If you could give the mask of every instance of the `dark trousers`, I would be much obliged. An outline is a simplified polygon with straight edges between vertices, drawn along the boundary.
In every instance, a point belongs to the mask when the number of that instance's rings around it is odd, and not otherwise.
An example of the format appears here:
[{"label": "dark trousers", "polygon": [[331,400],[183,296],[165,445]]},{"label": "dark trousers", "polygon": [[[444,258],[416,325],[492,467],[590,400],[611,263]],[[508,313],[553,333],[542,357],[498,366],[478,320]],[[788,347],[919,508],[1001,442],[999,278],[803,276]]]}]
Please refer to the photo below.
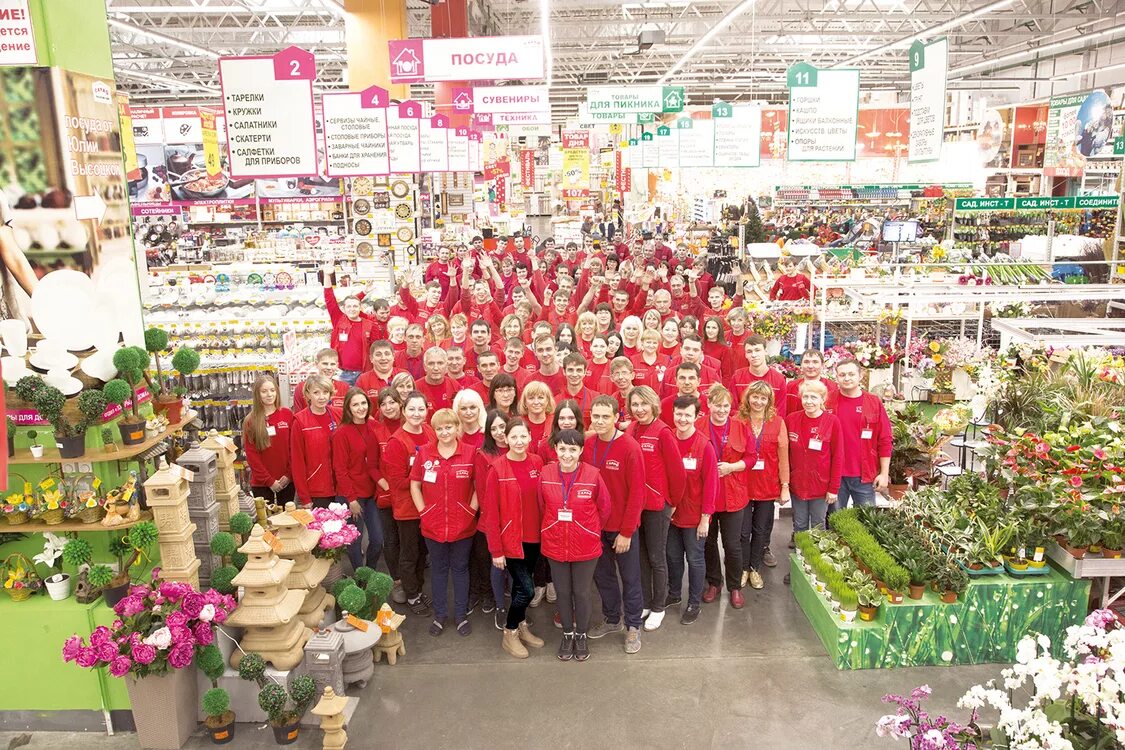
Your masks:
[{"label": "dark trousers", "polygon": [[294,501],[295,493],[294,485],[290,483],[278,493],[274,493],[270,487],[266,486],[251,486],[251,494],[255,497],[259,497],[264,499],[269,503],[279,505],[283,507],[286,503]]},{"label": "dark trousers", "polygon": [[473,542],[471,537],[451,542],[439,542],[426,538],[425,543],[430,555],[432,571],[431,587],[435,620],[445,620],[448,614],[448,584],[452,575],[454,594],[454,622],[459,623],[467,617],[469,581],[469,563]]},{"label": "dark trousers", "polygon": [[689,588],[687,603],[689,607],[700,607],[705,575],[704,540],[698,538],[697,527],[682,528],[670,525],[667,543],[667,553],[669,576],[669,595],[674,598],[680,598],[684,573],[684,561],[686,556]]},{"label": "dark trousers", "polygon": [[664,611],[668,590],[667,537],[673,508],[667,504],[664,509],[659,511],[642,510],[639,540],[640,546],[641,580],[642,593],[645,607],[655,612]]},{"label": "dark trousers", "polygon": [[470,597],[482,601],[492,597],[498,609],[503,609],[505,604],[505,593],[507,578],[506,573],[492,565],[492,557],[488,548],[486,535],[482,531],[478,531],[474,534],[470,566]]},{"label": "dark trousers", "polygon": [[773,525],[775,500],[767,501],[751,501],[745,509],[741,527],[742,560],[746,570],[754,569],[760,572],[763,565],[764,553],[769,544]]},{"label": "dark trousers", "polygon": [[413,600],[420,595],[424,580],[425,560],[423,553],[423,539],[420,530],[420,519],[396,521],[400,546],[399,553],[399,571],[404,592],[409,600]]},{"label": "dark trousers", "polygon": [[[706,579],[708,584],[721,588],[723,583],[725,571],[725,580],[728,591],[741,589],[741,575],[743,570],[742,551],[740,537],[742,531],[744,510],[730,512],[717,512],[712,515],[707,538],[705,544],[705,557]],[[720,535],[723,549],[722,561],[720,561],[719,540]]]},{"label": "dark trousers", "polygon": [[535,587],[545,587],[552,581],[550,565],[546,557],[541,555],[534,569],[533,576]]},{"label": "dark trousers", "polygon": [[337,496],[330,496],[328,497],[312,497],[310,502],[313,507],[322,508],[328,508],[330,504],[337,502]]},{"label": "dark trousers", "polygon": [[626,626],[640,628],[643,623],[642,617],[643,603],[640,574],[640,552],[637,532],[632,535],[629,551],[619,554],[614,551],[614,544],[619,532],[602,532],[602,552],[595,570],[595,580],[602,603],[602,610],[605,620],[610,623],[619,623],[622,617],[622,607],[624,603],[624,617]]},{"label": "dark trousers", "polygon": [[362,534],[349,547],[348,553],[354,570],[363,565],[371,568],[375,568],[383,548],[383,537],[382,526],[379,513],[373,498],[362,498],[357,500],[363,513],[357,524],[362,531],[366,529],[367,541],[366,556],[363,552],[363,541]]},{"label": "dark trousers", "polygon": [[393,516],[393,508],[378,508],[380,523],[383,533],[383,554],[389,573],[394,580],[400,580],[399,569],[399,560],[400,550],[398,528]]},{"label": "dark trousers", "polygon": [[585,634],[588,629],[591,611],[590,590],[598,560],[594,559],[577,562],[562,562],[549,560],[557,595],[557,605],[564,632]]},{"label": "dark trousers", "polygon": [[512,592],[511,603],[507,613],[506,627],[510,630],[516,629],[520,623],[525,620],[527,609],[534,595],[533,572],[540,559],[540,544],[523,542],[523,559],[506,558],[506,567],[512,581]]}]

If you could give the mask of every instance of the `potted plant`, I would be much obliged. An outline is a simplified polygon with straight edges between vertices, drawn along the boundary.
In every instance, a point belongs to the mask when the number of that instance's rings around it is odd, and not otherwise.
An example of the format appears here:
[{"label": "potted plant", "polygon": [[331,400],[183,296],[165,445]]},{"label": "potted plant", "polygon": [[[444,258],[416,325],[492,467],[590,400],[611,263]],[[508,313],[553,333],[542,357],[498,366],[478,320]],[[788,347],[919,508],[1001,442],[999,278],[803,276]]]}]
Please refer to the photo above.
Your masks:
[{"label": "potted plant", "polygon": [[34,401],[35,395],[39,389],[46,386],[45,380],[36,375],[26,375],[18,379],[13,389],[15,395],[29,407],[34,406]]},{"label": "potted plant", "polygon": [[312,677],[306,674],[293,678],[288,691],[281,685],[266,679],[264,659],[258,654],[251,653],[244,656],[239,665],[239,676],[256,683],[261,687],[258,698],[259,705],[266,714],[274,733],[275,742],[280,745],[292,744],[299,737],[299,722],[317,696],[317,687]]},{"label": "potted plant", "polygon": [[986,567],[995,569],[1003,567],[1003,553],[1007,549],[1016,533],[1016,526],[1012,524],[1002,525],[997,525],[993,528],[978,517],[976,521],[977,528],[976,533],[980,555],[977,561],[981,563]]},{"label": "potted plant", "polygon": [[909,575],[908,595],[911,600],[921,600],[925,590],[925,585],[931,574],[931,566],[929,556],[919,550],[907,559],[901,559],[900,563]]},{"label": "potted plant", "polygon": [[838,592],[841,620],[846,623],[850,623],[855,620],[858,606],[859,606],[857,593],[845,583]]},{"label": "potted plant", "polygon": [[111,428],[107,427],[103,427],[101,433],[103,444],[103,449],[107,452],[118,452],[118,447],[113,437],[113,432]]},{"label": "potted plant", "polygon": [[1069,554],[1076,559],[1083,559],[1091,545],[1097,542],[1100,531],[1092,513],[1086,513],[1079,511],[1072,511],[1068,516],[1065,523],[1065,543],[1064,547]]},{"label": "potted plant", "polygon": [[38,442],[38,433],[34,430],[30,430],[27,434],[31,442],[29,450],[33,458],[42,458],[44,453],[44,446]]},{"label": "potted plant", "polygon": [[854,589],[857,598],[859,615],[860,619],[864,621],[873,621],[877,615],[878,609],[884,601],[883,596],[874,582],[869,582]]},{"label": "potted plant", "polygon": [[7,439],[8,457],[10,458],[14,457],[15,446],[14,442],[16,431],[16,426],[13,420],[9,417],[5,417],[7,428]]},{"label": "potted plant", "polygon": [[[123,411],[119,426],[124,445],[136,445],[144,442],[144,428],[145,420],[140,414],[138,408],[137,386],[143,381],[145,368],[148,362],[148,353],[141,347],[124,347],[114,352],[113,363],[121,377],[110,381],[103,389],[107,401],[122,405]],[[123,408],[127,401],[130,405],[130,410],[127,414]]]},{"label": "potted plant", "polygon": [[187,392],[185,377],[195,372],[200,363],[200,355],[189,347],[182,347],[176,351],[172,358],[172,369],[176,371],[177,377],[166,376],[160,361],[160,353],[168,349],[169,337],[166,331],[153,327],[145,331],[145,350],[153,355],[157,372],[155,382],[147,378],[148,384],[155,396],[154,408],[157,413],[163,413],[171,424],[178,424],[182,418],[183,398]]},{"label": "potted plant", "polygon": [[69,598],[71,591],[71,576],[62,570],[63,552],[68,541],[66,537],[56,535],[49,531],[44,533],[44,545],[42,551],[33,558],[33,562],[44,565],[53,570],[53,573],[44,579],[49,596],[52,600],[61,601]]},{"label": "potted plant", "polygon": [[968,575],[962,568],[951,561],[939,570],[935,580],[941,592],[941,600],[946,603],[955,603],[958,597],[967,588],[969,580]]},{"label": "potted plant", "polygon": [[49,385],[45,385],[36,392],[34,399],[35,407],[40,414],[53,428],[56,445],[62,458],[78,458],[84,454],[86,431],[89,426],[99,423],[105,412],[106,398],[100,390],[86,390],[77,398],[77,405],[81,418],[74,422],[65,414],[66,398],[60,390]]},{"label": "potted plant", "polygon": [[[146,549],[156,541],[158,533],[155,524],[150,521],[143,521],[131,527],[121,537],[110,540],[110,552],[117,558],[117,570],[106,584],[103,596],[108,606],[114,606],[127,595],[131,580],[130,569],[143,557],[147,559]],[[104,581],[103,574],[98,573],[98,582]],[[94,584],[94,571],[91,571],[91,583]],[[97,566],[94,570],[105,567],[108,571],[108,566]]]},{"label": "potted plant", "polygon": [[[101,592],[101,586],[96,586],[91,577],[98,578],[98,576],[92,576],[93,570],[90,566],[93,555],[92,547],[88,541],[79,537],[75,537],[68,540],[63,548],[62,554],[64,562],[74,568],[77,572],[75,591],[76,600],[82,604],[87,604],[96,600]],[[101,566],[104,570],[98,583],[107,584],[112,578],[112,571],[106,566]]]},{"label": "potted plant", "polygon": [[896,565],[884,571],[883,580],[887,588],[887,596],[889,601],[893,604],[898,604],[903,602],[904,592],[908,589],[910,582],[909,574],[900,566]]},{"label": "potted plant", "polygon": [[1113,559],[1121,558],[1123,549],[1125,545],[1125,523],[1119,515],[1104,524],[1101,532],[1102,558]]},{"label": "potted plant", "polygon": [[225,689],[215,687],[206,691],[201,699],[202,709],[206,716],[205,723],[208,729],[213,744],[226,744],[233,740],[235,732],[235,713],[230,710],[230,695]]},{"label": "potted plant", "polygon": [[232,556],[237,553],[237,547],[234,537],[229,532],[219,532],[211,538],[210,549],[213,554],[221,558],[222,566],[212,571],[211,586],[222,593],[233,594],[236,588],[232,582],[234,577],[238,574],[239,568],[231,564]]}]

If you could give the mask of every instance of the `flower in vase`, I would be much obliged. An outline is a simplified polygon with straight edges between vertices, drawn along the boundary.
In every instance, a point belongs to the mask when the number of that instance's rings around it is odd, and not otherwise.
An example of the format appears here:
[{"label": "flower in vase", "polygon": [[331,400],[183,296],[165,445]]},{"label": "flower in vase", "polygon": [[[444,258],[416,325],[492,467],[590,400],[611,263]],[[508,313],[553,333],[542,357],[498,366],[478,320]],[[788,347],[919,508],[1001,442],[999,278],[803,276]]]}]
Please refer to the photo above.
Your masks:
[{"label": "flower in vase", "polygon": [[161,627],[142,641],[146,644],[152,646],[159,650],[164,650],[169,648],[172,643],[172,633],[168,627]]}]

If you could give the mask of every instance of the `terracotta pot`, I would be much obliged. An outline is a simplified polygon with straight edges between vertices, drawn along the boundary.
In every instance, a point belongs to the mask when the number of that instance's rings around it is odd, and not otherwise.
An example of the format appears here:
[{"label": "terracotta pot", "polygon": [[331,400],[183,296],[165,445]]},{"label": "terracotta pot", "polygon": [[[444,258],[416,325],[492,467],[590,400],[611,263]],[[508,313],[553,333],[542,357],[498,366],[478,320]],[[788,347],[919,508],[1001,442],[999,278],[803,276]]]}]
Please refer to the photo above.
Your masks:
[{"label": "terracotta pot", "polygon": [[941,593],[941,601],[945,603],[955,603],[958,598],[958,593],[951,591],[946,591]]},{"label": "terracotta pot", "polygon": [[1108,559],[1117,559],[1122,557],[1122,549],[1111,549],[1103,547],[1101,553],[1103,558]]},{"label": "terracotta pot", "polygon": [[968,567],[970,570],[977,571],[982,570],[984,566],[978,562],[976,562],[969,565]]},{"label": "terracotta pot", "polygon": [[909,484],[891,484],[888,488],[889,497],[893,500],[900,500],[909,490]]},{"label": "terracotta pot", "polygon": [[899,604],[903,602],[904,598],[901,592],[888,589],[887,595],[890,603],[895,604]]},{"label": "terracotta pot", "polygon": [[1072,547],[1068,544],[1063,547],[1070,555],[1076,559],[1083,559],[1089,549],[1085,547]]},{"label": "terracotta pot", "polygon": [[878,611],[878,607],[873,607],[859,606],[859,616],[861,620],[870,622],[876,618]]},{"label": "terracotta pot", "polygon": [[236,726],[235,721],[235,713],[232,711],[228,711],[221,716],[217,717],[209,717],[204,721],[207,727],[213,744],[227,744],[233,740]]},{"label": "terracotta pot", "polygon": [[173,398],[161,397],[154,401],[154,412],[157,414],[164,414],[170,423],[174,425],[179,423],[182,419],[183,400],[179,398]]},{"label": "terracotta pot", "polygon": [[908,594],[910,599],[914,600],[918,600],[922,599],[925,589],[925,583],[916,585],[914,584],[909,584],[909,590]]},{"label": "terracotta pot", "polygon": [[149,750],[178,750],[187,742],[197,726],[198,688],[195,669],[190,667],[179,670],[172,670],[167,674],[136,679],[131,676],[125,677],[140,746]]},{"label": "terracotta pot", "polygon": [[145,442],[145,422],[142,418],[135,421],[128,421],[133,418],[130,416],[122,420],[118,425],[122,440],[122,445],[137,445]]}]

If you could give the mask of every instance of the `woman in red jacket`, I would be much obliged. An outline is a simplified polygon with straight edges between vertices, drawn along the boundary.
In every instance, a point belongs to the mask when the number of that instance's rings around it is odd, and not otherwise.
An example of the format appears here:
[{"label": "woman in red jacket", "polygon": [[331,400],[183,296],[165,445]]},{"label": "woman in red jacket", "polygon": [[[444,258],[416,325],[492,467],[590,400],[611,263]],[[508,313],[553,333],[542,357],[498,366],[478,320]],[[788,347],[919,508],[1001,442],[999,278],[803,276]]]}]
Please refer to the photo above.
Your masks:
[{"label": "woman in red jacket", "polygon": [[770,566],[766,555],[773,527],[775,501],[785,506],[790,500],[789,437],[785,421],[776,413],[773,388],[764,381],[756,381],[748,386],[739,409],[739,418],[750,427],[748,438],[753,455],[747,474],[748,505],[743,518],[741,541],[744,567],[743,583],[749,582],[753,589],[764,588],[764,580],[760,574],[763,564]]},{"label": "woman in red jacket", "polygon": [[379,471],[379,443],[377,433],[369,425],[370,402],[364,390],[353,387],[346,393],[340,425],[332,436],[333,469],[335,473],[337,497],[349,505],[353,520],[362,521],[361,527],[366,529],[368,538],[366,559],[362,552],[362,538],[358,538],[349,548],[349,556],[354,569],[364,564],[374,569],[383,546],[381,523],[375,500],[376,483],[381,477]]},{"label": "woman in red jacket", "polygon": [[393,601],[400,604],[406,601],[399,572],[399,543],[397,525],[394,519],[391,498],[390,486],[387,480],[382,474],[382,464],[390,437],[402,426],[402,413],[399,395],[393,387],[387,386],[380,390],[377,397],[378,411],[377,418],[368,420],[368,426],[374,432],[379,446],[380,468],[380,475],[376,483],[376,501],[383,537],[383,555],[394,584],[391,595]]},{"label": "woman in red jacket", "polygon": [[334,391],[331,381],[322,376],[313,374],[304,383],[304,393],[308,406],[294,417],[290,440],[290,456],[296,495],[300,504],[327,507],[336,497],[333,473],[331,434],[336,428],[336,422],[328,407]]},{"label": "woman in red jacket", "polygon": [[627,432],[640,444],[644,460],[646,479],[646,497],[641,519],[640,549],[642,585],[646,614],[644,627],[647,632],[660,628],[665,614],[665,603],[668,593],[667,540],[670,517],[684,490],[685,474],[681,462],[668,459],[679,455],[673,430],[660,417],[660,399],[654,390],[647,386],[638,386],[630,391],[628,401],[632,421]]},{"label": "woman in red jacket", "polygon": [[647,330],[640,335],[640,352],[629,357],[634,366],[634,384],[648,386],[658,392],[667,370],[672,361],[671,357],[659,351],[661,336],[655,331]]},{"label": "woman in red jacket", "polygon": [[[699,421],[698,430],[706,434],[717,457],[719,482],[715,510],[711,520],[704,550],[707,586],[702,597],[703,603],[713,602],[721,593],[724,577],[731,605],[734,609],[741,609],[745,603],[741,590],[743,567],[740,537],[743,526],[744,510],[747,504],[746,484],[747,472],[755,460],[754,447],[748,439],[747,424],[739,418],[731,418],[734,397],[722,384],[715,384],[708,390],[709,417]],[[722,535],[723,559],[719,555],[719,535]]]},{"label": "woman in red jacket", "polygon": [[541,381],[533,380],[526,384],[521,394],[518,406],[520,412],[523,416],[532,439],[532,443],[529,449],[530,453],[538,455],[540,446],[546,442],[551,428],[551,419],[555,406],[553,395],[547,385]]},{"label": "woman in red jacket", "polygon": [[429,611],[429,602],[422,592],[425,566],[424,547],[421,534],[419,515],[410,493],[410,473],[422,448],[436,439],[433,429],[426,421],[427,403],[424,395],[414,391],[403,402],[403,425],[388,440],[382,459],[381,470],[390,487],[392,511],[398,533],[399,547],[398,567],[407,604],[415,614],[424,615]]},{"label": "woman in red jacket", "polygon": [[448,584],[452,572],[454,595],[454,620],[458,634],[466,637],[472,632],[468,617],[469,561],[475,532],[478,501],[473,480],[473,448],[459,440],[460,420],[452,409],[444,408],[436,411],[431,422],[437,440],[423,447],[413,465],[410,474],[410,494],[420,519],[420,530],[430,555],[432,570],[431,586],[434,615],[429,631],[432,636],[441,636],[448,614]]},{"label": "woman in red jacket", "polygon": [[[507,580],[505,574],[492,565],[488,542],[483,528],[479,528],[474,538],[470,569],[470,613],[480,604],[484,613],[494,613],[494,621],[498,630],[503,630],[506,617],[505,594]],[[504,414],[494,409],[488,409],[484,420],[483,443],[474,456],[475,487],[479,498],[486,490],[488,478],[496,461],[508,452],[506,432],[508,421]]]},{"label": "woman in red jacket", "polygon": [[559,433],[566,430],[575,430],[585,435],[585,426],[580,407],[574,399],[565,399],[556,403],[550,433],[540,446],[539,453],[545,465],[557,460],[557,455],[554,446],[554,440]]},{"label": "woman in red jacket", "polygon": [[703,350],[705,355],[713,357],[720,363],[721,372],[725,378],[729,378],[733,373],[731,365],[731,349],[725,339],[725,330],[722,319],[716,316],[707,317],[703,325]]},{"label": "woman in red jacket", "polygon": [[584,442],[583,434],[574,430],[564,430],[551,438],[558,459],[544,468],[539,479],[538,500],[541,517],[541,552],[549,561],[556,590],[563,635],[557,655],[559,659],[584,661],[589,658],[587,631],[591,612],[590,594],[595,569],[602,550],[601,533],[602,525],[608,520],[612,507],[608,490],[597,469],[580,461]]},{"label": "woman in red jacket", "polygon": [[685,491],[670,520],[668,543],[669,591],[668,605],[681,603],[681,596],[685,556],[687,560],[689,587],[688,602],[681,615],[681,624],[692,624],[698,619],[705,576],[704,541],[709,534],[710,517],[714,510],[718,492],[718,470],[716,454],[708,437],[694,428],[699,415],[699,400],[693,395],[678,395],[672,403],[678,453],[686,475]]},{"label": "woman in red jacket", "polygon": [[504,624],[502,648],[516,658],[528,658],[526,646],[542,647],[545,643],[530,631],[526,618],[526,611],[535,593],[533,573],[540,556],[540,515],[537,490],[543,462],[539,456],[529,455],[531,436],[523,419],[513,418],[506,427],[508,453],[496,459],[488,476],[485,492],[481,495],[482,508],[480,525],[484,527],[494,569],[509,572],[512,582],[512,596]]},{"label": "woman in red jacket", "polygon": [[253,389],[252,408],[243,424],[242,437],[246,459],[251,471],[251,489],[253,495],[281,505],[294,500],[294,486],[291,480],[290,455],[290,430],[293,423],[293,413],[287,408],[281,406],[276,380],[270,375],[263,375],[256,379]]}]

